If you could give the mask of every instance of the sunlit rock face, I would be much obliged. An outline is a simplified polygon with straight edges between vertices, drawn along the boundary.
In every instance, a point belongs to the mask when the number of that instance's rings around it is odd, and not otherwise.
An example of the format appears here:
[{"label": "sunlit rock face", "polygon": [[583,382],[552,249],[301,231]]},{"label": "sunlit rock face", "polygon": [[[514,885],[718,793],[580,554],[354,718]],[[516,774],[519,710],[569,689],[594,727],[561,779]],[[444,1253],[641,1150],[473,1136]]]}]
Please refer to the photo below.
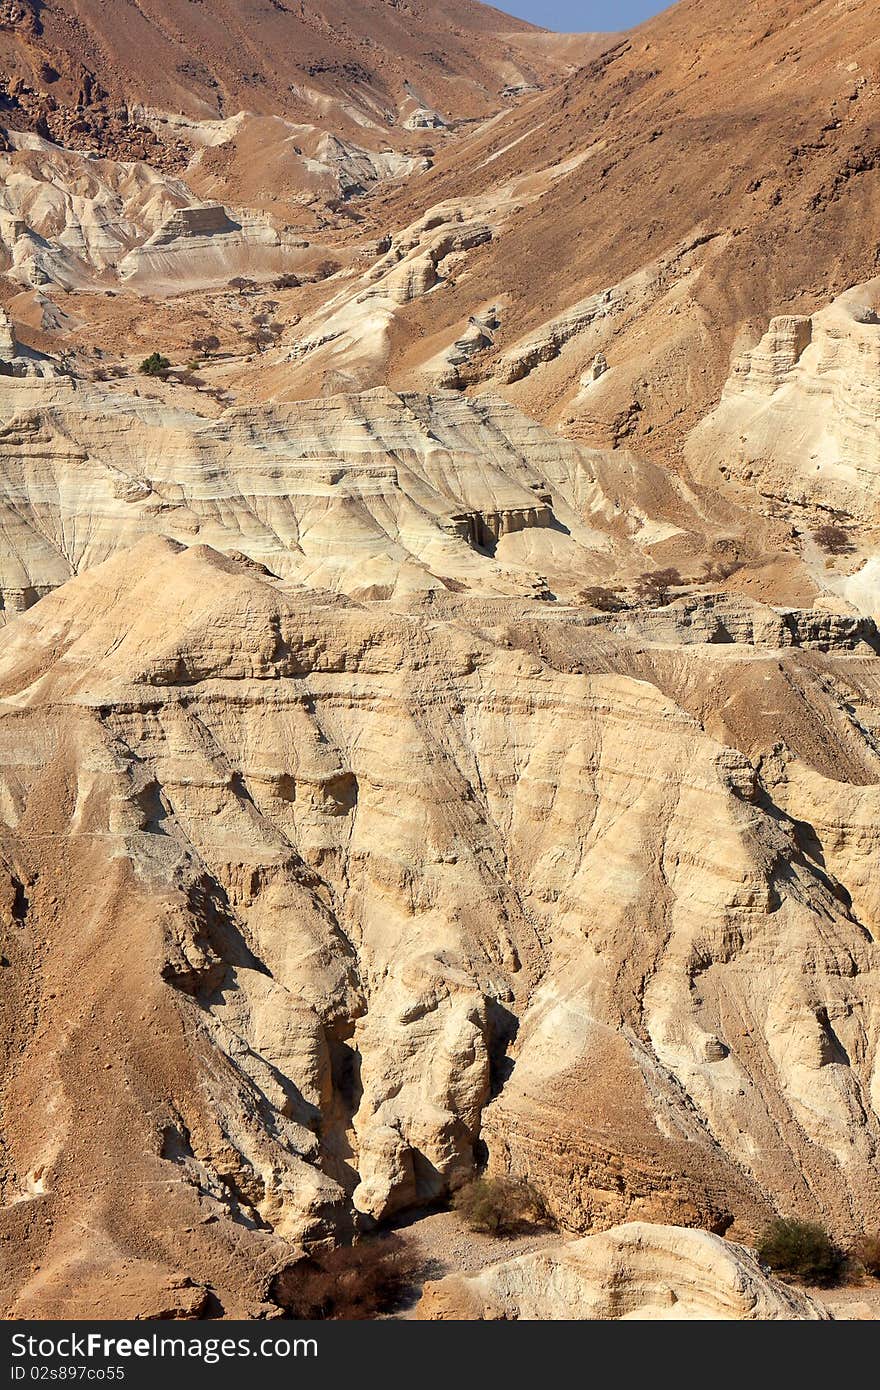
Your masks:
[{"label": "sunlit rock face", "polygon": [[850,522],[875,528],[878,521],[877,486],[880,452],[880,279],[851,289],[810,318],[793,316],[775,318],[757,347],[736,361],[719,405],[690,439],[691,456],[704,473],[720,462],[727,473],[757,489],[761,495],[803,509],[807,517]]},{"label": "sunlit rock face", "polygon": [[[816,1319],[824,1310],[766,1276],[748,1248],[773,1213],[820,1221],[844,1244],[880,1228],[880,1134],[877,828],[880,815],[880,554],[877,547],[880,303],[876,273],[878,26],[867,0],[754,0],[730,23],[729,2],[689,0],[625,37],[551,36],[464,0],[231,7],[209,37],[194,5],[78,2],[75,27],[54,6],[0,2],[0,1014],[4,1161],[0,1175],[0,1312],[15,1317],[277,1317],[300,1257],[395,1225],[437,1245],[419,1317]],[[495,1257],[442,1206],[478,1173],[529,1178],[558,1228]]]},{"label": "sunlit rock face", "polygon": [[469,1279],[452,1277],[427,1285],[416,1314],[425,1320],[468,1319],[491,1320],[825,1320],[828,1316],[811,1298],[768,1277],[748,1250],[705,1232],[653,1224],[631,1223],[580,1240],[548,1246],[539,1252],[493,1265]]},{"label": "sunlit rock face", "polygon": [[60,378],[50,383],[24,382],[6,391],[0,437],[0,524],[8,539],[0,551],[0,581],[7,610],[19,608],[57,584],[151,534],[241,551],[278,574],[365,599],[466,590],[482,597],[576,597],[591,581],[629,580],[650,564],[656,540],[679,536],[686,550],[705,525],[682,488],[653,466],[630,460],[629,501],[619,491],[617,459],[561,439],[494,396],[472,400],[455,392],[395,394],[386,388],[322,399],[237,406],[211,418],[167,400],[144,399],[121,390]]},{"label": "sunlit rock face", "polygon": [[[641,1218],[751,1233],[777,1201],[827,1215],[841,1232],[874,1220],[879,1127],[872,1092],[878,966],[866,823],[878,752],[840,701],[876,709],[877,657],[858,623],[831,635],[802,624],[756,634],[757,609],[721,645],[667,611],[645,611],[637,648],[614,616],[591,624],[570,609],[542,621],[540,601],[501,621],[470,620],[466,597],[445,616],[360,602],[302,587],[207,547],[149,538],[62,585],[5,629],[0,672],[7,936],[20,1008],[31,990],[42,1021],[12,1061],[10,1142],[18,1194],[7,1221],[38,1201],[53,1218],[39,1285],[14,1271],[15,1311],[68,1307],[73,1213],[86,1201],[111,1222],[124,1256],[174,1271],[184,1258],[239,1308],[260,1303],[259,1278],[285,1244],[345,1233],[454,1191],[480,1165],[532,1175],[559,1221],[575,1232]],[[829,763],[848,770],[832,832],[811,820]],[[182,1247],[154,1223],[155,1184],[166,1181],[165,1208],[192,1230]],[[762,691],[765,724],[743,723],[735,701],[752,686]],[[42,1076],[43,1120],[23,1101],[33,1074]],[[98,1074],[75,1060],[102,1037]],[[123,1188],[132,1225],[112,1216]],[[101,1128],[113,1110],[113,1148]]]}]

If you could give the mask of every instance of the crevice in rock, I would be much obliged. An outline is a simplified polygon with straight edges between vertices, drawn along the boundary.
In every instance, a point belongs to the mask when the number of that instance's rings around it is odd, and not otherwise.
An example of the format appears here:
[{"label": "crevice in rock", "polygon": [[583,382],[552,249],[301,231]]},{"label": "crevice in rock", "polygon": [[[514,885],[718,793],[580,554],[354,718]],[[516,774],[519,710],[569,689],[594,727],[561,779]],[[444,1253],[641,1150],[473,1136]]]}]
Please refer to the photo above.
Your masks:
[{"label": "crevice in rock", "polygon": [[11,909],[12,919],[21,925],[25,920],[29,909],[29,900],[23,883],[14,875],[12,878],[13,898]]},{"label": "crevice in rock", "polygon": [[320,1116],[318,1131],[322,1150],[322,1167],[350,1196],[361,1181],[352,1123],[363,1098],[363,1085],[361,1075],[362,1057],[360,1051],[349,1042],[354,1032],[354,1024],[350,1021],[328,1037],[331,1072],[332,1094],[331,1105]]},{"label": "crevice in rock", "polygon": [[511,1076],[515,1066],[515,1060],[508,1055],[510,1048],[517,1036],[520,1025],[520,1019],[496,999],[489,999],[486,1006],[487,1029],[486,1044],[489,1057],[489,1101],[493,1100],[500,1095],[504,1086]]}]

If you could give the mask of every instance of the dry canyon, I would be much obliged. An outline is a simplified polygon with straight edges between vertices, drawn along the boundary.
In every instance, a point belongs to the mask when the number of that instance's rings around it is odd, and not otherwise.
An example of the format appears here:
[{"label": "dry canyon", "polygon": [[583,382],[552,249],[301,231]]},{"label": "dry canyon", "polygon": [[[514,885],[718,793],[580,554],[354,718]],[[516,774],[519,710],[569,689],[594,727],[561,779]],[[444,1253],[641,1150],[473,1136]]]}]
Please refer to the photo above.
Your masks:
[{"label": "dry canyon", "polygon": [[[880,34],[873,0],[684,0],[627,34],[553,35],[470,0],[336,3],[0,0],[0,1312],[6,1318],[277,1318],[303,1258],[395,1228],[438,1260],[411,1315],[420,1319],[702,1318],[812,1320],[870,1315],[872,1288],[838,1304],[773,1277],[753,1254],[760,1231],[777,1214],[821,1223],[843,1247],[880,1230]],[[528,1178],[545,1202],[553,1233],[520,1247],[486,1241],[450,1259],[449,1202],[480,1173]]]}]

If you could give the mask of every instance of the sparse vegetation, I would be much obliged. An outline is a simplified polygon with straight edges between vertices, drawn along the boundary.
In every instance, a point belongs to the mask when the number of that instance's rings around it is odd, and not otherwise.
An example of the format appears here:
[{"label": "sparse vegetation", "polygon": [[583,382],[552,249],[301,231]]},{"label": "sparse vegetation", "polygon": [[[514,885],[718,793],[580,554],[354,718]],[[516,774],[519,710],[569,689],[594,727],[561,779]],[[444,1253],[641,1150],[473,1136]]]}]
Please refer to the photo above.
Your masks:
[{"label": "sparse vegetation", "polygon": [[880,1234],[876,1235],[865,1235],[856,1242],[852,1252],[854,1258],[860,1266],[864,1268],[865,1272],[875,1278],[880,1278]]},{"label": "sparse vegetation", "polygon": [[220,347],[220,339],[215,335],[209,335],[192,340],[191,347],[193,351],[201,356],[205,357],[209,356]]},{"label": "sparse vegetation", "polygon": [[706,563],[704,570],[700,577],[700,583],[721,583],[733,575],[738,570],[742,568],[742,562],[734,557],[725,559],[714,559]]},{"label": "sparse vegetation", "polygon": [[830,523],[821,525],[812,532],[813,538],[818,545],[829,554],[841,556],[852,553],[855,548],[849,533],[845,528],[839,525]]},{"label": "sparse vegetation", "polygon": [[658,606],[664,606],[671,601],[671,589],[681,586],[683,581],[678,569],[669,567],[659,570],[645,572],[638,576],[635,582],[636,595],[640,600]]},{"label": "sparse vegetation", "polygon": [[415,1261],[398,1236],[392,1235],[363,1240],[351,1246],[344,1246],[306,1258],[287,1268],[273,1278],[269,1293],[272,1299],[295,1319],[363,1320],[396,1310],[416,1281],[419,1272]]},{"label": "sparse vegetation", "polygon": [[254,347],[256,351],[261,353],[277,343],[283,329],[283,325],[276,323],[266,323],[257,321],[255,326],[247,336],[247,341]]},{"label": "sparse vegetation", "polygon": [[482,1176],[458,1191],[454,1199],[453,1206],[472,1231],[500,1237],[508,1237],[535,1226],[550,1225],[550,1219],[542,1196],[526,1179],[510,1176]]},{"label": "sparse vegetation", "polygon": [[776,1273],[810,1283],[828,1285],[837,1282],[843,1272],[845,1257],[823,1226],[817,1223],[790,1218],[776,1218],[766,1227],[758,1245],[757,1252],[759,1260]]},{"label": "sparse vegetation", "polygon": [[600,586],[591,586],[580,592],[578,597],[581,603],[594,608],[603,613],[613,613],[622,611],[627,605],[618,593],[606,587]]},{"label": "sparse vegetation", "polygon": [[139,372],[146,376],[164,379],[172,365],[170,360],[157,351],[155,351],[140,363]]}]

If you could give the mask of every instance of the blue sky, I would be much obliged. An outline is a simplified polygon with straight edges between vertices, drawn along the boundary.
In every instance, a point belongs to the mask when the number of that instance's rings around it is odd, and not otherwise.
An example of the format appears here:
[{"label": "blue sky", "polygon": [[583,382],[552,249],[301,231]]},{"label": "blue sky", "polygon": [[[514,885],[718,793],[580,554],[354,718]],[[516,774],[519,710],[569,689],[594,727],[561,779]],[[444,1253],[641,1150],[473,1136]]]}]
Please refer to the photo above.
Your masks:
[{"label": "blue sky", "polygon": [[615,31],[631,27],[668,7],[669,0],[494,0],[495,6],[506,12],[547,28],[562,32]]}]

